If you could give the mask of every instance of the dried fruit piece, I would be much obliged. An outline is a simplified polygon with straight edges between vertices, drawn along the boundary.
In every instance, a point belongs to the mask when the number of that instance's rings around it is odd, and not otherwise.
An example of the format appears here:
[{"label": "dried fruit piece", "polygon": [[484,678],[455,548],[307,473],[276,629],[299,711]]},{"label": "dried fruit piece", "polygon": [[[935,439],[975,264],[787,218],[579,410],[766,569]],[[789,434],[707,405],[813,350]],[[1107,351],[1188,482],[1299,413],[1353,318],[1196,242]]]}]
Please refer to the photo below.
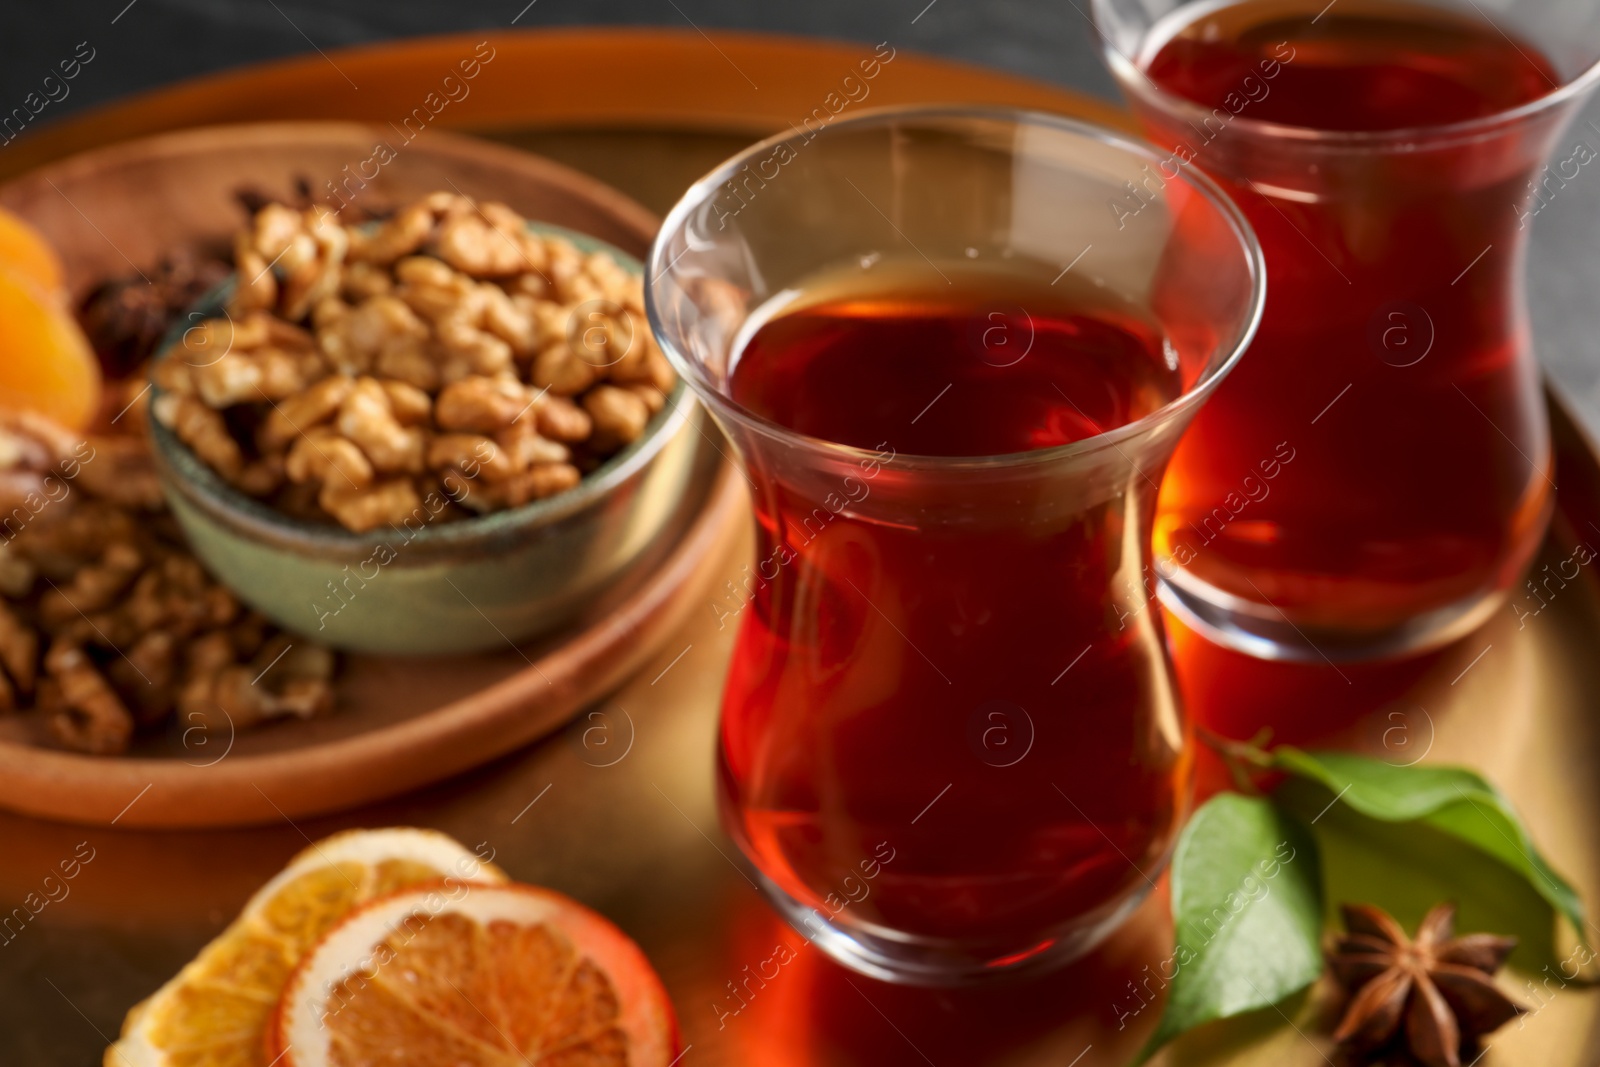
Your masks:
[{"label": "dried fruit piece", "polygon": [[33,284],[45,294],[61,298],[65,293],[65,272],[59,257],[44,236],[14,213],[0,208],[0,268],[11,272]]},{"label": "dried fruit piece", "polygon": [[266,1023],[293,967],[318,938],[357,905],[409,886],[452,878],[460,883],[503,883],[505,875],[442,834],[418,828],[349,831],[311,845],[252,897],[236,919],[173,979],[127,1014],[119,1040],[105,1051],[103,1063],[114,1067],[267,1067],[262,1042]]},{"label": "dried fruit piece", "polygon": [[13,271],[0,269],[0,404],[10,409],[42,413],[71,428],[86,428],[98,410],[102,382],[97,359],[88,341],[58,296]]},{"label": "dried fruit piece", "polygon": [[291,976],[267,1034],[267,1058],[281,1057],[282,1067],[329,1067],[333,1065],[452,1063],[461,1067],[576,1064],[623,1067],[668,1067],[678,1052],[677,1029],[670,1001],[641,950],[606,919],[558,893],[526,885],[490,886],[420,886],[376,901],[354,912],[318,945]]}]

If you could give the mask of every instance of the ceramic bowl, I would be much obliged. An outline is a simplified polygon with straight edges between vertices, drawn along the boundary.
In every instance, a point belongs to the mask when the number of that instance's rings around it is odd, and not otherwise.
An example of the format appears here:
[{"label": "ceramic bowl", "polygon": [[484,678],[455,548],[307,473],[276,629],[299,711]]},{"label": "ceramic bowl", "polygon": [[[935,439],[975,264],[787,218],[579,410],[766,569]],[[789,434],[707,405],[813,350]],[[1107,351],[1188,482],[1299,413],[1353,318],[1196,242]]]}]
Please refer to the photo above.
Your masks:
[{"label": "ceramic bowl", "polygon": [[[362,533],[291,517],[231,487],[164,426],[151,419],[153,449],[166,496],[197,557],[245,602],[291,632],[336,648],[387,654],[459,653],[503,648],[562,628],[640,564],[670,518],[691,477],[697,432],[703,416],[680,381],[641,438],[604,462],[571,490],[519,507],[453,522],[405,524]],[[635,274],[641,270],[638,260],[595,238],[539,223],[536,230],[565,235],[586,251],[605,250]],[[232,284],[224,284],[175,327],[162,349],[169,352],[186,325],[220,313]]]}]

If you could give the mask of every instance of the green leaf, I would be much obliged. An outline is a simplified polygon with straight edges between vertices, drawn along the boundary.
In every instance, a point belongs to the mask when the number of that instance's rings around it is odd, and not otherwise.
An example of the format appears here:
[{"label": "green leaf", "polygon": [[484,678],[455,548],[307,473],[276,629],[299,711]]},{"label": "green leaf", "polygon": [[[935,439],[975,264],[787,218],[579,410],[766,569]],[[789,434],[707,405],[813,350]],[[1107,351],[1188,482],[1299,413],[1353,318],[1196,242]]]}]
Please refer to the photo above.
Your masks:
[{"label": "green leaf", "polygon": [[1324,876],[1325,928],[1341,928],[1337,903],[1349,901],[1377,905],[1413,932],[1426,912],[1441,901],[1452,900],[1458,907],[1456,927],[1459,932],[1488,931],[1517,937],[1518,945],[1512,958],[1518,968],[1533,975],[1566,954],[1555,946],[1556,913],[1523,877],[1483,851],[1422,821],[1396,822],[1373,819],[1342,803],[1328,807],[1333,795],[1321,784],[1293,777],[1273,792],[1273,800],[1308,819],[1321,815],[1311,828],[1317,841]]},{"label": "green leaf", "polygon": [[1540,854],[1508,800],[1482,776],[1464,768],[1445,766],[1398,766],[1366,757],[1336,752],[1306,752],[1285,745],[1270,750],[1271,766],[1322,785],[1358,813],[1383,822],[1419,822],[1475,847],[1514,871],[1571,924],[1580,939],[1587,943],[1585,909],[1576,891]]},{"label": "green leaf", "polygon": [[1304,826],[1266,799],[1225,792],[1214,797],[1192,815],[1177,844],[1171,870],[1171,904],[1175,930],[1174,955],[1160,967],[1169,984],[1166,1004],[1157,1028],[1135,1062],[1142,1063],[1179,1034],[1201,1024],[1268,1007],[1310,985],[1324,969],[1319,945],[1322,916],[1320,867],[1315,842]]}]

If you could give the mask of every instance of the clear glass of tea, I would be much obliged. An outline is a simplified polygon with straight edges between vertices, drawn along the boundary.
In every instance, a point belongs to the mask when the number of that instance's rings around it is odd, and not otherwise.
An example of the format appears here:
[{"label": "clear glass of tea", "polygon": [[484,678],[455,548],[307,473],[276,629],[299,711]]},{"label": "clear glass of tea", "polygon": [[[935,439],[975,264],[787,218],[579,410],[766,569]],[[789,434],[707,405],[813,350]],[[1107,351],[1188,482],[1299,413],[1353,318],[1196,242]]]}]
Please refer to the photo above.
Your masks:
[{"label": "clear glass of tea", "polygon": [[1127,216],[1112,208],[1161,156],[1109,132],[1047,116],[998,109],[871,112],[761,142],[696,184],[669,216],[652,252],[646,303],[664,349],[732,442],[751,489],[756,547],[751,561],[711,606],[723,626],[738,629],[721,712],[718,787],[723,821],[779,911],[847,966],[886,979],[945,985],[1058,963],[1086,950],[1134,907],[1159,874],[1187,805],[1190,749],[1154,597],[1157,575],[1148,552],[1158,484],[1180,433],[1249,341],[1263,301],[1261,257],[1246,222],[1206,177],[1184,173]]},{"label": "clear glass of tea", "polygon": [[1555,144],[1562,127],[1600,75],[1600,7],[1564,0],[1410,2],[1406,0],[1093,0],[1109,66],[1164,158],[1126,194],[1118,210],[1130,214],[1171,176],[1201,170],[1217,179],[1250,219],[1266,253],[1270,295],[1261,327],[1239,368],[1197,419],[1168,470],[1155,527],[1156,554],[1173,563],[1163,599],[1205,635],[1259,656],[1313,661],[1385,658],[1438,646],[1471,630],[1504,603],[1541,541],[1553,505],[1552,453],[1522,291],[1525,244],[1535,215],[1596,159],[1591,139]]}]

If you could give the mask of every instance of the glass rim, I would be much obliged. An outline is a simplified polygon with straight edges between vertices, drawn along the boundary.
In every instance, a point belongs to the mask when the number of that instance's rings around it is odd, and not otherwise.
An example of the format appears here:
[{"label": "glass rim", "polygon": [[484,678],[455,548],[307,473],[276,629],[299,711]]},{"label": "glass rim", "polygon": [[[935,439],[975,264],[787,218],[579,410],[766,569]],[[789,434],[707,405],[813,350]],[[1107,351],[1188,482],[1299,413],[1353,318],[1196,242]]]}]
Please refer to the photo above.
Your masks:
[{"label": "glass rim", "polygon": [[[1577,99],[1590,90],[1600,78],[1600,53],[1578,74],[1546,94],[1512,108],[1465,120],[1435,125],[1401,127],[1388,130],[1331,130],[1258,119],[1220,109],[1229,115],[1228,126],[1257,137],[1291,141],[1313,147],[1336,149],[1404,152],[1455,145],[1489,137]],[[1146,102],[1188,118],[1211,118],[1218,109],[1167,90],[1148,76],[1142,68],[1113,44],[1105,29],[1103,15],[1113,0],[1091,0],[1091,20],[1109,68],[1126,91]],[[1232,5],[1240,0],[1202,0],[1196,3],[1180,4],[1172,13],[1191,7],[1197,14]],[[1497,25],[1485,15],[1485,22],[1504,35]],[[1140,38],[1141,45],[1151,36],[1147,30]]]},{"label": "glass rim", "polygon": [[[1265,307],[1266,271],[1263,249],[1242,211],[1215,181],[1195,168],[1187,168],[1175,179],[1194,189],[1226,221],[1244,256],[1251,289],[1249,310],[1232,338],[1218,344],[1193,384],[1154,411],[1102,433],[1064,444],[1029,450],[977,456],[948,456],[896,452],[895,464],[939,471],[991,470],[1068,460],[1105,450],[1146,435],[1204,400],[1241,358],[1256,333]],[[645,305],[648,322],[661,348],[682,377],[714,411],[779,442],[805,448],[849,462],[883,461],[880,452],[799,432],[745,407],[711,382],[701,362],[685,353],[662,323],[655,289],[677,260],[667,260],[667,240],[686,228],[688,216],[708,201],[735,174],[752,161],[804,135],[792,130],[767,137],[730,157],[691,185],[667,214],[646,259]],[[870,108],[828,124],[810,139],[818,139],[841,127],[860,129],[887,126],[910,119],[924,122],[986,120],[1044,129],[1100,142],[1155,166],[1165,158],[1155,146],[1094,124],[1031,109],[977,105],[901,105]]]}]

